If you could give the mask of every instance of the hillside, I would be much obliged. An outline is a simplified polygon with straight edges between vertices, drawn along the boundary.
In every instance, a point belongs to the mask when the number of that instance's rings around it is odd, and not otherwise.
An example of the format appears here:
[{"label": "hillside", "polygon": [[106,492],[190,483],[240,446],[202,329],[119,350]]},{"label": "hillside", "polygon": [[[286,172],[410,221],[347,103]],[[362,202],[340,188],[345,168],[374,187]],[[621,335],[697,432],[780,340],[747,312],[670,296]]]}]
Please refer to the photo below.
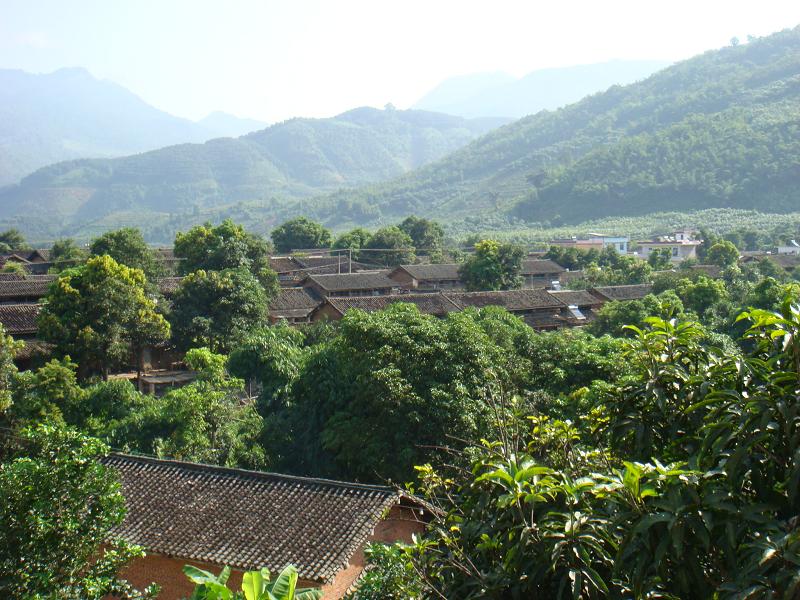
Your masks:
[{"label": "hillside", "polygon": [[604,216],[733,206],[771,212],[795,211],[800,205],[800,180],[798,120],[800,105],[800,27],[740,45],[712,51],[670,67],[643,81],[597,94],[554,112],[544,111],[495,130],[442,160],[386,184],[335,194],[316,203],[314,215],[335,226],[359,221],[359,215],[346,213],[349,206],[369,206],[374,216],[388,220],[411,213],[453,219],[477,215],[484,211],[509,213],[537,223],[570,224]]},{"label": "hillside", "polygon": [[152,107],[127,89],[112,82],[99,80],[82,68],[60,69],[50,74],[34,74],[16,70],[0,70],[0,186],[16,182],[40,167],[73,158],[121,156],[184,142],[200,142],[222,135],[238,134],[244,125],[232,116],[223,123],[218,117],[205,124],[176,117]]},{"label": "hillside", "polygon": [[615,60],[602,63],[536,70],[518,79],[503,73],[476,74],[447,79],[414,104],[414,108],[437,111],[465,117],[500,116],[519,118],[544,110],[553,110],[577,101],[591,94],[604,91],[613,85],[624,85],[643,79],[670,64],[665,61],[643,60]]},{"label": "hillside", "polygon": [[356,186],[389,179],[445,156],[504,121],[495,119],[470,120],[428,112],[359,108],[329,119],[294,119],[242,137],[213,139],[203,144],[184,144],[121,158],[66,161],[42,168],[15,185],[0,191],[0,218],[44,239],[85,230],[94,222],[115,223],[134,215],[150,214],[148,220],[178,214],[198,214],[204,210],[250,201],[276,200],[279,204],[348,186]]}]

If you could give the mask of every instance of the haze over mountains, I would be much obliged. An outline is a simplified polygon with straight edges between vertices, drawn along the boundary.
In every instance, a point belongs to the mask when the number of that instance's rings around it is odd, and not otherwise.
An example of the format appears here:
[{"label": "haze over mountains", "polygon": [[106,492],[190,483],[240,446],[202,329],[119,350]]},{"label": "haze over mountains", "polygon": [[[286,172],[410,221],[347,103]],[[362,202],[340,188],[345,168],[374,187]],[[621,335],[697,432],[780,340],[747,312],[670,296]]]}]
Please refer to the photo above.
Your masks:
[{"label": "haze over mountains", "polygon": [[[17,226],[39,240],[71,235],[83,238],[122,224],[142,225],[151,240],[169,240],[175,231],[202,220],[232,217],[262,232],[286,218],[303,213],[336,228],[392,222],[411,214],[451,221],[487,215],[523,219],[535,225],[570,225],[596,218],[727,207],[776,212],[800,211],[800,27],[743,44],[712,51],[663,69],[645,80],[609,89],[554,111],[541,111],[504,126],[502,119],[469,119],[424,111],[360,108],[329,119],[293,119],[236,139],[215,139],[203,144],[183,144],[118,159],[76,160],[48,166],[0,192],[0,226]],[[492,75],[438,91],[439,100],[453,100],[464,89],[498,84],[503,78]]]},{"label": "haze over mountains", "polygon": [[238,135],[263,128],[265,124],[218,113],[196,122],[174,116],[154,108],[125,88],[112,82],[97,79],[82,68],[68,68],[45,74],[33,74],[18,70],[0,70],[0,186],[18,181],[24,176],[43,166],[63,160],[88,157],[121,156],[179,143],[200,142],[216,137]]},{"label": "haze over mountains", "polygon": [[40,169],[17,184],[0,191],[0,218],[11,218],[23,228],[45,237],[89,230],[97,220],[143,218],[145,214],[172,215],[195,213],[245,201],[289,201],[344,187],[385,181],[445,156],[506,121],[502,119],[468,119],[423,111],[402,111],[389,109],[358,108],[329,119],[293,119],[239,138],[217,138],[202,144],[181,144],[127,157],[111,159],[85,159],[62,162]]},{"label": "haze over mountains", "polygon": [[[538,224],[573,224],[599,217],[720,207],[753,208],[769,213],[800,210],[800,27],[739,45],[722,48],[673,65],[643,81],[623,87],[617,86],[561,109],[529,116],[492,132],[442,160],[386,184],[337,194],[319,201],[315,215],[333,225],[345,226],[358,221],[367,206],[375,219],[390,220],[402,215],[415,214],[448,219],[486,214],[510,214]],[[348,207],[357,207],[351,216],[347,214]]]},{"label": "haze over mountains", "polygon": [[414,104],[413,108],[441,112],[470,118],[497,116],[520,118],[544,110],[552,110],[577,101],[588,95],[603,91],[614,85],[625,85],[645,78],[670,64],[666,61],[646,60],[615,60],[602,63],[536,70],[518,79],[502,72],[474,74],[451,78],[444,81]]}]

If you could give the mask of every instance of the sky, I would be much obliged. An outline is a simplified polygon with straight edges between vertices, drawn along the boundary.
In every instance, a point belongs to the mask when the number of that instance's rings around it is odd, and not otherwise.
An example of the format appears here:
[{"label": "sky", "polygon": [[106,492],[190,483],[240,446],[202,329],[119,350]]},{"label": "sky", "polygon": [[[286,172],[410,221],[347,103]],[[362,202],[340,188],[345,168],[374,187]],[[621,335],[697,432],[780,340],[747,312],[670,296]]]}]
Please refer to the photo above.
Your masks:
[{"label": "sky", "polygon": [[670,0],[543,1],[529,0],[161,0],[0,0],[0,67],[44,73],[64,67],[84,67],[97,77],[118,82],[161,110],[196,120],[215,110],[272,123],[296,116],[327,117],[361,105],[409,107],[446,77],[501,70],[518,77],[536,69],[602,62],[613,59],[654,59],[675,61],[728,44],[732,37],[760,36],[800,24],[800,0]]}]

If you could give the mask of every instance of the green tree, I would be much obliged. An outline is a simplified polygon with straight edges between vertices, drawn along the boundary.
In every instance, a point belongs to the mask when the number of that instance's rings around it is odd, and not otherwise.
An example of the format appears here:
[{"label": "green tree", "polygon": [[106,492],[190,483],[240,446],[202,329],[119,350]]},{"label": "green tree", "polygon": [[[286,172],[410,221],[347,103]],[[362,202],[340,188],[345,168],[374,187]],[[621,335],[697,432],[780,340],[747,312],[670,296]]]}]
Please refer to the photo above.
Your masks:
[{"label": "green tree", "polygon": [[266,332],[247,342],[231,356],[232,368],[237,374],[255,376],[263,386],[258,408],[265,419],[265,443],[278,468],[294,472],[366,481],[385,480],[405,481],[413,474],[413,465],[432,456],[450,434],[458,440],[471,439],[487,434],[493,414],[503,410],[484,401],[493,385],[506,385],[511,395],[528,380],[532,365],[515,349],[527,347],[526,337],[536,334],[519,319],[500,309],[454,313],[443,319],[420,314],[416,307],[400,303],[376,314],[350,310],[339,323],[333,338],[306,348],[288,329],[283,333]]},{"label": "green tree", "polygon": [[[0,589],[7,598],[57,598],[67,600],[100,599],[109,596],[134,599],[144,597],[117,575],[129,561],[144,554],[140,549],[115,538],[112,529],[121,524],[125,513],[125,503],[113,472],[98,461],[109,450],[100,442],[71,431],[42,426],[36,429],[24,431],[10,459],[0,465],[0,568]],[[144,596],[154,597],[156,589],[149,589]]]},{"label": "green tree", "polygon": [[14,356],[22,347],[24,343],[15,341],[13,338],[5,333],[5,328],[0,323],[0,420],[4,414],[12,405],[13,389],[17,369],[14,363]]},{"label": "green tree", "polygon": [[174,296],[172,312],[170,317],[173,329],[173,338],[180,348],[207,347],[216,352],[228,352],[245,333],[267,321],[269,297],[256,277],[245,268],[217,271],[199,270],[186,276]]},{"label": "green tree", "polygon": [[57,354],[73,357],[80,364],[82,375],[97,370],[106,378],[110,369],[121,367],[134,353],[138,355],[144,346],[162,341],[169,337],[170,328],[163,316],[156,312],[156,304],[145,293],[145,277],[142,271],[119,264],[108,255],[90,258],[84,265],[63,272],[51,286],[41,310],[38,321],[40,336],[54,344]]},{"label": "green tree", "polygon": [[163,264],[159,261],[154,252],[146,243],[139,228],[127,227],[105,233],[94,240],[90,246],[90,253],[94,256],[108,255],[118,263],[134,269],[142,270],[149,281],[165,275]]},{"label": "green tree", "polygon": [[700,275],[695,281],[686,278],[680,279],[675,286],[675,292],[680,299],[687,310],[694,311],[697,315],[702,316],[719,304],[728,300],[729,296],[723,281],[711,279],[704,275]]},{"label": "green tree", "polygon": [[413,245],[420,253],[430,255],[432,260],[440,260],[442,256],[442,246],[444,238],[444,231],[442,227],[438,222],[418,217],[412,215],[403,220],[398,226],[400,230],[406,233],[411,239]]},{"label": "green tree", "polygon": [[283,223],[272,231],[271,237],[277,251],[285,253],[294,250],[325,248],[330,247],[332,239],[330,231],[320,224],[305,217],[299,217]]},{"label": "green tree", "polygon": [[372,236],[371,232],[363,228],[357,227],[337,237],[332,246],[335,249],[348,249],[352,250],[352,259],[359,259],[360,255],[358,251],[367,245]]},{"label": "green tree", "polygon": [[415,253],[413,241],[409,235],[396,226],[389,226],[377,230],[372,236],[364,247],[366,251],[361,254],[363,259],[370,263],[390,267],[402,264],[409,264],[415,262]]},{"label": "green tree", "polygon": [[721,267],[727,267],[736,264],[739,258],[739,252],[736,246],[731,242],[727,240],[722,240],[710,247],[705,258],[707,263],[717,265]]},{"label": "green tree", "polygon": [[213,271],[244,268],[248,270],[259,279],[266,289],[277,289],[277,275],[269,268],[270,246],[262,237],[248,232],[240,225],[227,218],[216,227],[208,223],[196,226],[185,233],[178,233],[175,240],[174,251],[176,256],[181,259],[180,272],[185,275],[198,270]]},{"label": "green tree", "polygon": [[681,300],[671,289],[657,295],[649,294],[643,298],[629,301],[613,301],[605,303],[597,314],[595,319],[587,326],[587,330],[597,336],[607,334],[617,337],[625,336],[627,325],[642,326],[646,318],[653,316],[660,316],[665,318],[680,317],[684,314],[684,306]]},{"label": "green tree", "polygon": [[13,252],[19,250],[28,250],[31,248],[19,230],[12,228],[0,233],[0,252]]},{"label": "green tree", "polygon": [[466,259],[459,269],[459,274],[468,290],[505,290],[518,288],[522,286],[521,272],[523,259],[525,255],[522,248],[513,244],[501,243],[494,240],[483,240],[475,245],[475,252]]},{"label": "green tree", "polygon": [[653,249],[649,254],[647,262],[653,270],[666,270],[671,268],[671,258],[672,256],[670,248],[663,248],[659,249]]},{"label": "green tree", "polygon": [[77,265],[85,260],[87,256],[87,252],[76,244],[74,240],[69,238],[57,240],[53,243],[50,252],[50,261],[54,264],[51,268],[51,272],[58,273],[66,269]]}]

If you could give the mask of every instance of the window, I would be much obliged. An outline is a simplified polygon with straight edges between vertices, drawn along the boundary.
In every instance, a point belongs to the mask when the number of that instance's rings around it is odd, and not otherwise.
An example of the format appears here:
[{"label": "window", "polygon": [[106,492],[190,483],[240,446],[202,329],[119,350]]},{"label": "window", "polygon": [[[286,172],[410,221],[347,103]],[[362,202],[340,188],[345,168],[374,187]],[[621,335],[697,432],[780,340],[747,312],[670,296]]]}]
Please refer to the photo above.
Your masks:
[{"label": "window", "polygon": [[672,250],[672,255],[673,257],[677,257],[679,253],[679,248],[677,247],[673,247]]}]

